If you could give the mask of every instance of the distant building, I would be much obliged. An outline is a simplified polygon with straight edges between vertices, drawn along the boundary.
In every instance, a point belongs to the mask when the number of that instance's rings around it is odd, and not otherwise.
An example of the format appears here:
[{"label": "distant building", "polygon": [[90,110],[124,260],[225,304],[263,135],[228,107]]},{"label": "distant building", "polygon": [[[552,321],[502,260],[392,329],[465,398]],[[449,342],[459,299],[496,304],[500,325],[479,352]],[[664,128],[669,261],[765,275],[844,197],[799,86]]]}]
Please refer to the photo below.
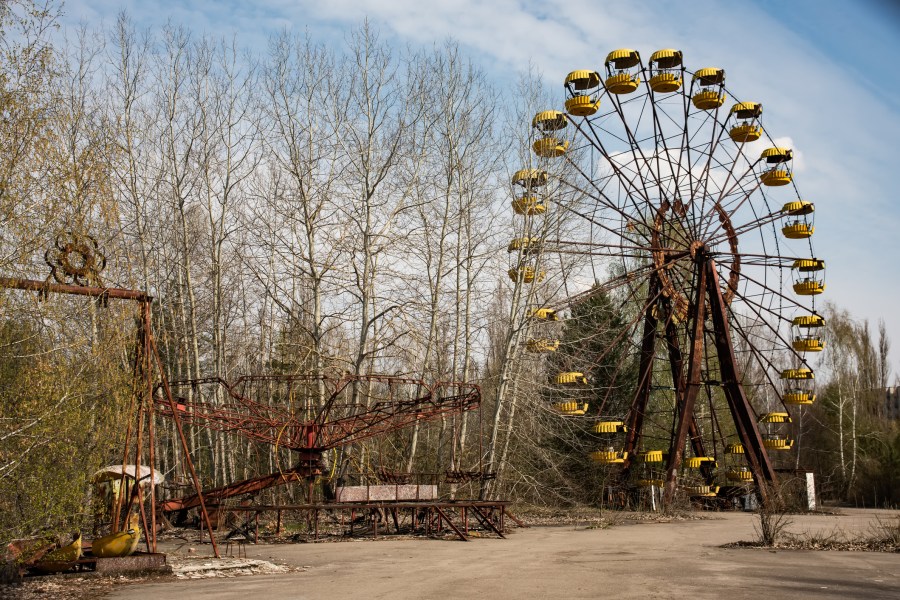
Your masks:
[{"label": "distant building", "polygon": [[884,402],[885,416],[889,419],[900,419],[900,387],[896,386],[884,388]]}]

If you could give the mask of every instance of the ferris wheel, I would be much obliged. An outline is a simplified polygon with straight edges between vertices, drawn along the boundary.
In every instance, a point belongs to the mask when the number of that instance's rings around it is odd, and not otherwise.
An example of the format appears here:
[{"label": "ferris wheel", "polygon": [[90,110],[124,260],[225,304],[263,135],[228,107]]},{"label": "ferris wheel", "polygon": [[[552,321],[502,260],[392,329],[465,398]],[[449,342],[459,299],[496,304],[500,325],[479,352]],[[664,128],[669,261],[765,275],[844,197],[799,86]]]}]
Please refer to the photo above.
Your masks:
[{"label": "ferris wheel", "polygon": [[[775,137],[763,124],[763,105],[756,99],[737,99],[727,86],[724,68],[687,69],[680,50],[658,50],[646,62],[634,49],[619,49],[608,54],[602,71],[576,70],[566,76],[564,110],[543,110],[532,118],[533,163],[513,175],[518,236],[509,244],[510,275],[527,297],[525,350],[541,357],[550,370],[551,408],[563,416],[593,419],[594,462],[619,466],[628,485],[661,488],[669,500],[678,492],[697,498],[758,486],[765,499],[767,485],[776,483],[776,467],[795,450],[796,416],[815,401],[814,372],[807,359],[825,348],[820,333],[824,320],[816,311],[815,300],[825,289],[825,262],[812,251],[814,204],[801,197],[793,177],[796,157],[788,139]],[[607,295],[623,316],[617,333],[592,353],[583,351],[592,338],[597,319],[577,322],[597,295]],[[590,375],[599,363],[606,365],[601,382]]]}]

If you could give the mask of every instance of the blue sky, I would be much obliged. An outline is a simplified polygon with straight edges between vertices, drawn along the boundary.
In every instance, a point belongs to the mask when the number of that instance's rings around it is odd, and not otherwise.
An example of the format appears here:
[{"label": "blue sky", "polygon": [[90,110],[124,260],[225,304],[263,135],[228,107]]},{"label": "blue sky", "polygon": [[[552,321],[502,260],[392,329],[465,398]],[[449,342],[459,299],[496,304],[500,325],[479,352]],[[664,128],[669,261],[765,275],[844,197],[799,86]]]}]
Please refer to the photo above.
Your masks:
[{"label": "blue sky", "polygon": [[[900,70],[892,64],[900,59],[900,11],[892,2],[808,0],[740,2],[705,0],[686,2],[665,1],[529,0],[264,0],[260,1],[178,0],[68,0],[63,25],[113,23],[118,10],[127,9],[138,26],[157,26],[170,19],[195,31],[236,37],[241,45],[263,52],[268,34],[283,28],[309,32],[315,38],[339,48],[349,31],[367,18],[381,29],[383,38],[396,45],[428,45],[452,36],[482,69],[502,83],[510,83],[532,63],[545,75],[548,86],[560,86],[567,72],[580,67],[599,70],[608,50],[629,46],[647,54],[662,47],[681,48],[688,68],[718,65],[726,69],[730,88],[744,97],[765,103],[765,125],[773,137],[790,137],[803,158],[795,177],[804,198],[817,204],[815,246],[817,255],[828,262],[826,299],[834,300],[860,318],[885,319],[895,347],[893,356],[900,359],[900,266],[900,202],[897,197],[900,143]],[[893,360],[894,373],[900,372],[900,362]]]}]

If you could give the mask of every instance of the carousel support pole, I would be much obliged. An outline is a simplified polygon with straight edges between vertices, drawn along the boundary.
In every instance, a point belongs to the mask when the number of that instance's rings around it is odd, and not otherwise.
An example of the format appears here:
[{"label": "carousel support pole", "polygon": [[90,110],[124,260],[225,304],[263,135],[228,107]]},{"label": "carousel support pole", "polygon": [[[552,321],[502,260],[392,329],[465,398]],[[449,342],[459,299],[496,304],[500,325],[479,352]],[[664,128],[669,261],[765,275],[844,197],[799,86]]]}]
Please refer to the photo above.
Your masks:
[{"label": "carousel support pole", "polygon": [[210,535],[211,544],[216,558],[220,558],[220,556],[213,529],[206,506],[202,491],[202,487],[190,456],[189,449],[180,418],[165,372],[157,346],[150,327],[150,315],[149,304],[145,303],[142,313],[150,347],[158,369],[160,379],[178,434],[184,454],[199,502],[202,518]]}]

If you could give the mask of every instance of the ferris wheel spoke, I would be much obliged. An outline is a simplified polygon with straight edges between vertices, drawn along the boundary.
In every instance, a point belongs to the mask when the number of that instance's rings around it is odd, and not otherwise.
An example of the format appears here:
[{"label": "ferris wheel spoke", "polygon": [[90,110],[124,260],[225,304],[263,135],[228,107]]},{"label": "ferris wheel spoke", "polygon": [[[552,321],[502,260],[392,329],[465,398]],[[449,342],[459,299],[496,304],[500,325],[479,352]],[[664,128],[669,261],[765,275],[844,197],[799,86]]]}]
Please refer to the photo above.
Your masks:
[{"label": "ferris wheel spoke", "polygon": [[[574,184],[564,179],[560,179],[560,184],[567,187],[572,191],[585,197],[591,198],[617,213],[624,219],[626,223],[635,222],[635,216],[648,231],[652,226],[644,220],[638,207],[634,205],[636,215],[627,212],[621,208],[614,202],[599,188],[595,184],[578,165],[570,161],[569,164],[579,172],[585,180],[593,186],[596,192],[595,194]],[[611,228],[592,219],[576,210],[561,204],[557,201],[553,201],[558,205],[567,210],[612,233],[617,236],[622,236],[622,232]],[[649,238],[645,233],[640,236],[649,242]]]},{"label": "ferris wheel spoke", "polygon": [[[621,107],[621,103],[617,99],[612,102],[617,111],[629,140],[630,144],[632,159],[636,165],[641,164],[646,165],[653,176],[653,180],[660,191],[662,191],[663,186],[658,173],[654,173],[651,163],[649,162],[626,119]],[[644,193],[643,195],[650,208],[654,206],[649,193],[646,187],[646,183],[641,179],[642,186]],[[651,110],[655,112],[655,105],[650,101]],[[646,108],[647,101],[645,100],[644,108]],[[606,155],[605,149],[600,150]],[[640,154],[640,162],[637,155]],[[643,115],[643,108],[641,113]]]}]

